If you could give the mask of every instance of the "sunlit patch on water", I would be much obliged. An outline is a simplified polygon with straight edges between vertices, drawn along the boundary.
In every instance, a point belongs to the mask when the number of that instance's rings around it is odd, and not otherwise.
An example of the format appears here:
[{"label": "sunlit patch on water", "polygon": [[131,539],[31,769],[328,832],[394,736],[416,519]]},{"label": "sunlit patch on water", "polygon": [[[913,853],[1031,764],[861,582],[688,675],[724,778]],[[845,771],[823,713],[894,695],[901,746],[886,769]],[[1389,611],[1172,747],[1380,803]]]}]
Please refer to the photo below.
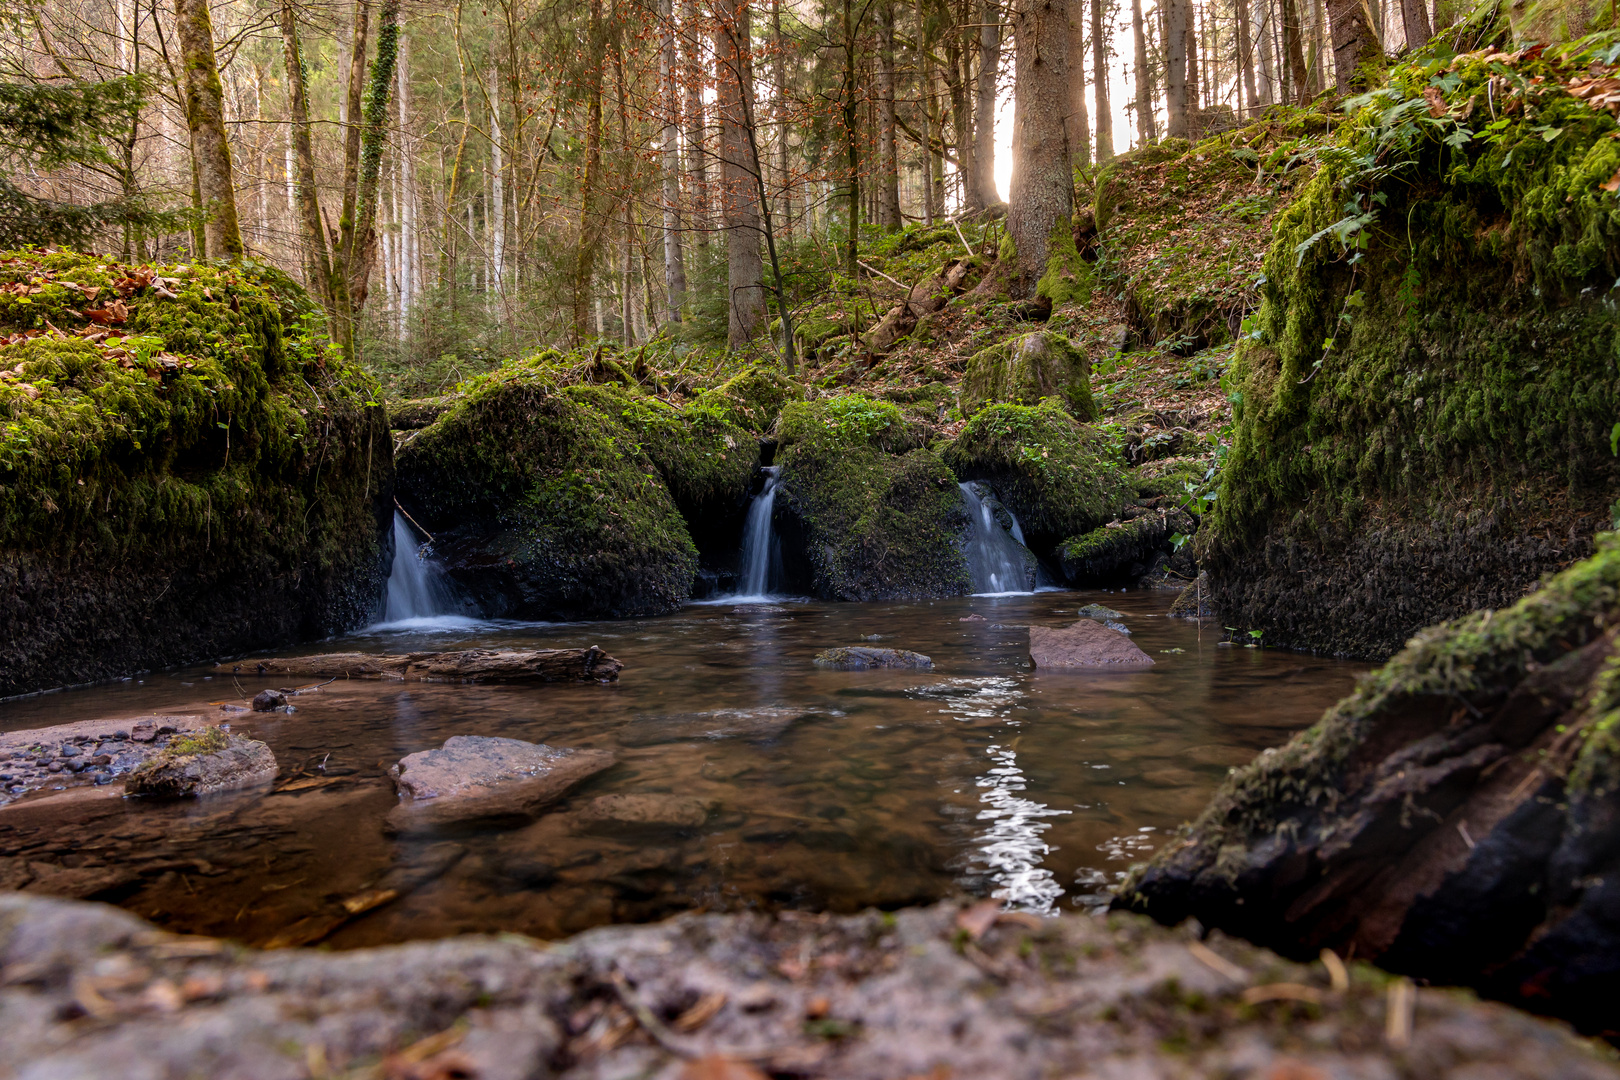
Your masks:
[{"label": "sunlit patch on water", "polygon": [[995,719],[1010,720],[1012,711],[1020,705],[1024,696],[1019,679],[1007,675],[978,678],[959,678],[916,688],[910,692],[913,696],[931,698],[944,702],[940,712],[962,720],[978,721]]},{"label": "sunlit patch on water", "polygon": [[1044,819],[1069,815],[1071,811],[1051,807],[1019,794],[1027,789],[1024,773],[1017,765],[1015,750],[992,744],[987,753],[995,765],[976,781],[983,806],[976,819],[988,825],[977,842],[976,862],[983,862],[994,885],[991,896],[1005,901],[1009,909],[1048,914],[1065,890],[1043,863],[1052,847],[1043,837],[1053,826]]}]

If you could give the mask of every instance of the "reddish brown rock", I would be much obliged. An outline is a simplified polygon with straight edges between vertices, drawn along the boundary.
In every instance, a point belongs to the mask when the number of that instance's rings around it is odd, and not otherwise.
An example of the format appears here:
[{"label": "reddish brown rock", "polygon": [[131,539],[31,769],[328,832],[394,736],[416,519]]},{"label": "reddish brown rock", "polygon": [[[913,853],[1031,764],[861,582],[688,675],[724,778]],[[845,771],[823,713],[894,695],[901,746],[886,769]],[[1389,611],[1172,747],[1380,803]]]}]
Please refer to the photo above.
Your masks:
[{"label": "reddish brown rock", "polygon": [[457,736],[448,739],[441,748],[410,754],[389,771],[403,801],[389,814],[388,823],[399,832],[429,829],[477,819],[533,815],[548,806],[581,781],[611,766],[617,758],[611,751],[567,749],[497,737]]},{"label": "reddish brown rock", "polygon": [[1152,666],[1155,661],[1144,652],[1125,634],[1088,619],[1066,628],[1030,626],[1030,658],[1037,669],[1136,669]]}]

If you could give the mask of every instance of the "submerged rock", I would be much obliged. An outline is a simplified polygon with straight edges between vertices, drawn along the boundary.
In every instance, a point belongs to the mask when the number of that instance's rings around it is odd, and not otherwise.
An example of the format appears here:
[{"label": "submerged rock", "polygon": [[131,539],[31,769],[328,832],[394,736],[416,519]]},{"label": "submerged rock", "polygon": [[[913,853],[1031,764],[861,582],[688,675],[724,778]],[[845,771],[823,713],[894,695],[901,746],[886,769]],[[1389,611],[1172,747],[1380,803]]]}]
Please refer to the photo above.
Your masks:
[{"label": "submerged rock", "polygon": [[1053,331],[1043,330],[1008,339],[974,354],[968,362],[959,392],[961,413],[970,416],[985,406],[999,403],[1035,406],[1048,397],[1062,400],[1073,415],[1084,422],[1097,418],[1090,387],[1090,358],[1068,338]]},{"label": "submerged rock", "polygon": [[174,738],[157,754],[131,772],[125,783],[126,794],[173,797],[194,796],[273,782],[278,772],[277,760],[267,744],[235,734],[226,734],[213,726],[191,735]]},{"label": "submerged rock", "polygon": [[[281,657],[216,665],[215,671],[254,675],[465,683],[505,683],[578,681],[613,682],[623,668],[621,663],[595,646],[582,649],[522,650],[493,650],[481,649],[396,655],[352,653],[334,653],[300,657]],[[254,699],[254,708],[259,709],[259,699],[279,692],[266,690]]]},{"label": "submerged rock", "polygon": [[565,749],[500,737],[452,736],[438,749],[414,753],[404,758],[389,771],[402,800],[388,815],[389,826],[403,832],[431,829],[479,819],[531,816],[562,797],[575,785],[614,764],[617,755],[609,751]]},{"label": "submerged rock", "polygon": [[1126,633],[1086,618],[1066,628],[1029,626],[1029,645],[1031,661],[1037,669],[1087,668],[1094,669],[1132,669],[1153,666],[1155,661],[1139,648]]},{"label": "submerged rock", "polygon": [[616,831],[628,828],[661,829],[691,829],[703,826],[715,804],[710,800],[668,794],[616,794],[597,797],[587,802],[573,815],[585,827],[599,830]]},{"label": "submerged rock", "polygon": [[778,427],[780,446],[776,460],[781,466],[777,503],[786,572],[820,597],[837,600],[918,599],[962,595],[972,590],[960,539],[969,522],[955,477],[894,404],[854,394],[811,402],[793,402],[784,409]]},{"label": "submerged rock", "polygon": [[647,746],[683,740],[713,740],[729,738],[768,740],[777,737],[797,723],[821,715],[817,711],[798,707],[764,706],[744,709],[721,709],[694,713],[640,716],[617,733],[618,742],[627,746]]},{"label": "submerged rock", "polygon": [[1298,965],[1220,935],[1161,929],[1136,916],[1037,918],[950,906],[848,916],[689,915],[653,925],[602,928],[554,944],[481,936],[339,952],[293,949],[263,953],[161,932],[131,914],[101,905],[0,895],[0,968],[16,977],[0,993],[8,1021],[0,1030],[2,1060],[20,1076],[216,1076],[268,1080],[307,1076],[313,1061],[335,1071],[386,1060],[398,1075],[496,1078],[755,1075],[747,1060],[772,1074],[869,1080],[930,1075],[1030,1080],[1055,1076],[1316,1078],[1383,1077],[1615,1080],[1616,1065],[1553,1025],[1461,993],[1412,988],[1357,964],[1339,990],[1322,964]]},{"label": "submerged rock", "polygon": [[1487,994],[1570,1019],[1586,1031],[1612,1031],[1620,984],[1620,743],[1615,736],[1620,707],[1620,539],[1600,538],[1599,553],[1509,609],[1482,613],[1426,630],[1311,728],[1233,774],[1198,820],[1122,886],[1117,902],[1171,923],[1188,916],[1300,957],[1326,947],[1436,982],[1469,984]]},{"label": "submerged rock", "polygon": [[813,658],[815,666],[837,670],[864,670],[885,668],[902,669],[931,670],[934,666],[930,657],[914,652],[896,649],[865,647],[839,647],[821,651]]}]

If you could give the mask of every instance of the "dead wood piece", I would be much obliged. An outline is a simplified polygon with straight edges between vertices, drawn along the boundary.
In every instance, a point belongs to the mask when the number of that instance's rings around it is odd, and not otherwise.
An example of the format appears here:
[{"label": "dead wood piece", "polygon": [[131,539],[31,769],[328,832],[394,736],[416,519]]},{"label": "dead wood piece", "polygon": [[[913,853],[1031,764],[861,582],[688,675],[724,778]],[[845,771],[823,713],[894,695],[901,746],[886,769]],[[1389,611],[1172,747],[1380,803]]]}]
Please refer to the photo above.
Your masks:
[{"label": "dead wood piece", "polygon": [[217,665],[215,670],[249,675],[368,679],[392,679],[404,681],[476,683],[616,681],[623,664],[594,646],[583,649],[517,650],[469,650],[388,655],[338,653],[300,657],[271,658]]}]

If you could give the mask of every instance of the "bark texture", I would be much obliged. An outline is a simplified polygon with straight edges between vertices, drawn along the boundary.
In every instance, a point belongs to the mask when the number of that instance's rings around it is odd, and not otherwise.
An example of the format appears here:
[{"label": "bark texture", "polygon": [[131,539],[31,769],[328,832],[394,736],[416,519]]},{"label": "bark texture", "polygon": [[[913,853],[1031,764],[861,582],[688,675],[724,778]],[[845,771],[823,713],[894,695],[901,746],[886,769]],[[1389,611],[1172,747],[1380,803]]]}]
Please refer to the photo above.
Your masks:
[{"label": "bark texture", "polygon": [[175,0],[186,115],[192,145],[198,193],[207,217],[204,229],[207,258],[239,259],[244,252],[239,228],[231,156],[224,123],[224,94],[215,58],[213,32],[207,0]]},{"label": "bark texture", "polygon": [[995,175],[995,143],[996,83],[1000,67],[1001,37],[1000,6],[987,0],[980,12],[979,47],[979,70],[974,111],[975,131],[974,159],[977,170],[977,190],[981,200],[976,210],[1000,201]]},{"label": "bark texture", "polygon": [[1077,164],[1088,167],[1091,163],[1091,128],[1087,89],[1088,85],[1083,60],[1087,42],[1086,7],[1083,2],[1071,5],[1068,21],[1068,54],[1071,59],[1071,68],[1069,81],[1070,95],[1068,118],[1068,134],[1071,155]]},{"label": "bark texture", "polygon": [[[1110,49],[1109,35],[1105,33],[1104,8],[1109,0],[1091,0],[1091,17],[1093,60],[1093,78],[1096,108],[1095,113],[1096,161],[1101,164],[1111,161],[1114,155],[1112,127],[1112,112],[1109,95],[1108,68]],[[1071,52],[1070,63],[1077,71],[1081,66],[1079,54]],[[1071,0],[1071,3],[1082,3],[1084,0]]]},{"label": "bark texture", "polygon": [[665,285],[668,321],[681,321],[687,287],[684,262],[680,205],[679,102],[679,90],[673,0],[660,0],[659,12],[662,23],[660,74],[665,118],[661,134],[662,194]]},{"label": "bark texture", "polygon": [[895,8],[893,2],[886,2],[878,7],[878,63],[877,78],[878,108],[878,164],[881,171],[877,188],[878,202],[877,224],[885,230],[898,230],[902,225],[899,195],[899,179],[896,134]]},{"label": "bark texture", "polygon": [[728,273],[728,345],[739,348],[759,331],[765,313],[758,176],[761,165],[754,155],[750,127],[752,108],[745,108],[744,95],[753,93],[749,7],[740,0],[723,0],[715,9],[716,24],[715,35],[718,89],[716,106],[721,128],[722,177],[721,206],[727,239]]},{"label": "bark texture", "polygon": [[1165,0],[1164,15],[1166,78],[1167,135],[1172,138],[1187,138],[1189,133],[1188,50],[1191,34],[1189,0]]},{"label": "bark texture", "polygon": [[1012,287],[1018,296],[1030,296],[1047,265],[1050,233],[1061,222],[1067,222],[1073,210],[1073,181],[1063,117],[1069,98],[1068,13],[1066,0],[1026,0],[1014,13],[1016,71],[1013,164],[1009,195],[1008,232],[1016,246],[1017,264]]},{"label": "bark texture", "polygon": [[1154,79],[1150,64],[1141,0],[1131,0],[1133,37],[1134,41],[1134,64],[1137,120],[1140,140],[1145,143],[1157,141],[1157,118],[1155,114],[1153,98]]},{"label": "bark texture", "polygon": [[1326,6],[1331,26],[1336,88],[1341,94],[1364,87],[1369,81],[1370,71],[1382,67],[1382,49],[1366,0],[1333,0]]}]

